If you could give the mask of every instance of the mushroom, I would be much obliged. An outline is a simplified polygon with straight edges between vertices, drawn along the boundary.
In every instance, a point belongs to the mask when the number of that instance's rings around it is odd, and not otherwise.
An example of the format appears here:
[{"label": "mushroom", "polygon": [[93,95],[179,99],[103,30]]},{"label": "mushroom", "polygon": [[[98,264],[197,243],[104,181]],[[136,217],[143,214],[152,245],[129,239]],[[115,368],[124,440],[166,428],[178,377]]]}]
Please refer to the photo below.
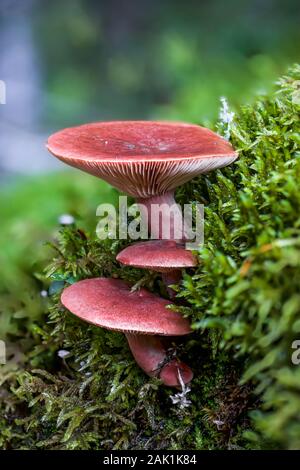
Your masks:
[{"label": "mushroom", "polygon": [[153,241],[144,241],[132,244],[124,249],[117,255],[116,259],[122,264],[135,267],[147,269],[162,273],[162,278],[167,288],[168,294],[172,300],[175,296],[175,291],[169,287],[172,284],[177,284],[181,278],[181,271],[183,268],[194,267],[197,265],[197,259],[189,250],[185,250],[184,246],[175,242],[174,240],[157,240]]},{"label": "mushroom", "polygon": [[[50,152],[65,163],[101,178],[127,194],[135,197],[140,206],[141,216],[148,225],[151,237],[158,240],[144,244],[136,244],[124,250],[117,256],[120,262],[134,266],[145,267],[161,272],[167,285],[177,282],[181,277],[180,269],[189,266],[195,266],[196,261],[192,254],[176,243],[189,239],[189,228],[183,221],[183,215],[174,198],[174,189],[198,175],[230,164],[237,158],[237,154],[228,142],[210,130],[196,125],[180,123],[141,121],[116,121],[92,123],[62,130],[49,137],[47,146]],[[129,285],[122,280],[98,278],[81,281],[65,289],[62,295],[62,302],[72,313],[89,322],[105,328],[124,331],[133,355],[140,366],[149,376],[159,376],[165,385],[178,386],[191,380],[193,375],[189,367],[182,363],[175,357],[170,358],[163,336],[181,336],[191,332],[188,321],[175,312],[167,309],[168,301],[159,297],[143,288],[137,291],[132,291]],[[162,238],[167,238],[171,242],[167,245],[162,245]],[[166,226],[170,229],[168,236],[163,233]],[[171,297],[175,294],[169,289]],[[152,213],[154,208],[159,212]]]},{"label": "mushroom", "polygon": [[61,298],[62,303],[68,310],[81,319],[95,325],[111,330],[120,331],[125,333],[129,346],[138,365],[150,376],[158,376],[166,386],[179,387],[180,383],[179,374],[185,384],[192,380],[193,374],[190,368],[175,357],[169,355],[163,336],[181,336],[191,333],[189,322],[178,313],[167,308],[169,302],[143,288],[138,291],[132,292],[129,284],[119,279],[95,278],[80,281],[66,288],[63,292]]},{"label": "mushroom", "polygon": [[[184,226],[182,213],[174,198],[174,189],[198,175],[225,166],[233,162],[238,156],[229,142],[210,130],[196,125],[173,122],[129,121],[115,121],[111,122],[96,122],[62,130],[49,137],[47,146],[50,152],[65,163],[101,178],[128,195],[134,196],[141,205],[141,216],[146,217],[152,239],[158,239],[165,238],[183,240],[189,238],[188,232],[189,228]],[[160,217],[151,217],[151,207],[154,203],[161,206]],[[170,236],[163,236],[163,227],[170,227]],[[175,211],[170,215],[170,207]]]}]

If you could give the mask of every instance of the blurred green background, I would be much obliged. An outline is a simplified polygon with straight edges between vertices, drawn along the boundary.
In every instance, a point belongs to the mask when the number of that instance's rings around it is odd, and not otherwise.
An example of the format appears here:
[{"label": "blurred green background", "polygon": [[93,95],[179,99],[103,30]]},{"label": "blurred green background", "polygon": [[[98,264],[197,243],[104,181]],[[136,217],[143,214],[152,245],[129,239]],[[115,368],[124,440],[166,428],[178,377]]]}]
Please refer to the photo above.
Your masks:
[{"label": "blurred green background", "polygon": [[220,96],[227,95],[233,105],[249,100],[256,91],[265,91],[290,62],[299,59],[299,20],[300,6],[297,0],[191,0],[184,2],[179,0],[79,1],[69,0],[62,2],[54,0],[47,8],[43,7],[36,14],[33,24],[35,39],[42,62],[44,84],[47,91],[47,103],[44,121],[55,128],[88,120],[108,119],[153,118],[182,119],[197,121],[210,121],[216,118]]},{"label": "blurred green background", "polygon": [[109,0],[53,0],[49,2],[34,0],[0,0],[0,79],[5,81],[7,93],[6,104],[0,106],[0,221],[0,261],[1,265],[0,292],[16,300],[19,293],[33,284],[39,289],[39,279],[32,277],[32,272],[37,272],[46,252],[43,241],[54,236],[58,226],[58,216],[67,212],[80,219],[80,224],[93,228],[96,224],[95,212],[97,204],[115,200],[116,193],[101,181],[73,170],[67,170],[45,151],[44,143],[48,135],[59,128],[89,121],[117,119],[169,119],[184,120],[212,126],[217,118],[221,96],[226,96],[232,108],[253,100],[256,95],[270,91],[276,78],[286,70],[287,66],[299,60],[300,27],[300,0],[191,0],[184,2],[180,0]]}]

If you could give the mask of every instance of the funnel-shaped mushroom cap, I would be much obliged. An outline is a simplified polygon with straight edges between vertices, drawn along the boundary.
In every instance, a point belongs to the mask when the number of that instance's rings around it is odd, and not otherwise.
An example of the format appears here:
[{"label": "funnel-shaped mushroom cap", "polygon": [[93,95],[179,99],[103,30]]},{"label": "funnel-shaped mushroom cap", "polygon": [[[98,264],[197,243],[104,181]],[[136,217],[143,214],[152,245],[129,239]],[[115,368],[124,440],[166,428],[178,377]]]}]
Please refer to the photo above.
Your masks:
[{"label": "funnel-shaped mushroom cap", "polygon": [[179,244],[172,240],[153,240],[155,241],[138,242],[127,247],[118,254],[116,259],[122,264],[140,268],[144,268],[160,272],[166,272],[179,269],[197,266],[196,258],[191,251],[185,249],[184,246]]},{"label": "funnel-shaped mushroom cap", "polygon": [[51,153],[66,163],[103,179],[120,190],[135,197],[145,198],[164,193],[174,189],[197,175],[229,164],[237,158],[237,154],[228,142],[210,130],[196,125],[180,123],[141,121],[115,121],[93,123],[65,129],[50,136],[47,147]]},{"label": "funnel-shaped mushroom cap", "polygon": [[83,320],[104,328],[123,332],[147,334],[151,335],[155,334],[160,335],[173,336],[189,334],[191,331],[188,321],[178,313],[166,308],[171,302],[161,298],[143,288],[138,291],[131,292],[130,286],[122,280],[102,278],[97,278],[80,281],[66,288],[63,292],[61,298],[62,304],[71,312]]}]

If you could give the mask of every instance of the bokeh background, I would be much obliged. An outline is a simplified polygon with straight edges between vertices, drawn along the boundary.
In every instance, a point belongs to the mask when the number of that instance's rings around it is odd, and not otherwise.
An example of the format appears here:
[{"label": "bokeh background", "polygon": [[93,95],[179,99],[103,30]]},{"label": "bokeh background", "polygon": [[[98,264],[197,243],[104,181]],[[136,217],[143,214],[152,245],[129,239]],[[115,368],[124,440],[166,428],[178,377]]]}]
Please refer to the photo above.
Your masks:
[{"label": "bokeh background", "polygon": [[212,126],[217,118],[221,96],[226,96],[232,109],[255,99],[255,95],[270,92],[276,78],[285,71],[290,64],[299,60],[300,28],[300,0],[108,0],[53,0],[49,2],[38,0],[0,0],[0,79],[6,82],[6,105],[0,105],[0,262],[2,269],[0,291],[11,299],[16,297],[22,286],[38,281],[38,277],[33,281],[32,276],[45,253],[43,243],[57,227],[59,215],[66,212],[72,214],[84,223],[90,219],[95,223],[95,209],[98,202],[114,200],[115,194],[111,188],[94,178],[66,168],[47,153],[44,145],[48,135],[57,129],[89,121],[119,119],[180,119]]},{"label": "bokeh background", "polygon": [[2,172],[33,174],[42,171],[62,168],[44,151],[44,142],[48,134],[59,128],[93,120],[128,119],[183,119],[209,125],[217,116],[220,96],[226,95],[232,107],[251,100],[256,93],[264,93],[289,64],[299,59],[300,30],[300,5],[298,0],[189,0],[185,2],[181,0],[54,0],[47,2],[40,0],[0,0],[0,42],[1,46],[0,77],[7,84],[7,104],[0,107],[1,127],[0,159]]}]

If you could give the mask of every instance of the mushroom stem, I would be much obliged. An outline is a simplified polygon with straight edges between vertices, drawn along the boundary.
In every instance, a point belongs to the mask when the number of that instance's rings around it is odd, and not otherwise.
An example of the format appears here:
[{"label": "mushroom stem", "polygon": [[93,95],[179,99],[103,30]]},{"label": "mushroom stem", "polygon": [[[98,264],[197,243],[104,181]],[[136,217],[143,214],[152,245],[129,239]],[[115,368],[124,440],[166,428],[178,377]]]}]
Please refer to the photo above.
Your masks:
[{"label": "mushroom stem", "polygon": [[178,370],[180,371],[184,384],[188,383],[192,380],[193,374],[190,368],[185,364],[181,362],[176,358],[171,357],[169,360],[167,351],[160,336],[154,335],[144,335],[140,334],[126,333],[125,335],[134,358],[143,371],[150,377],[159,377],[166,386],[176,387],[180,386],[178,375]]},{"label": "mushroom stem", "polygon": [[179,204],[177,204],[174,198],[174,190],[166,192],[162,195],[159,195],[146,198],[138,198],[136,203],[141,204],[141,217],[148,222],[149,231],[152,239],[184,240],[188,240],[189,227],[184,220],[181,208]]},{"label": "mushroom stem", "polygon": [[170,287],[169,286],[174,284],[178,284],[182,278],[182,271],[178,269],[173,269],[175,270],[164,272],[162,272],[162,279],[166,287],[169,297],[173,300],[176,296],[176,291]]}]

